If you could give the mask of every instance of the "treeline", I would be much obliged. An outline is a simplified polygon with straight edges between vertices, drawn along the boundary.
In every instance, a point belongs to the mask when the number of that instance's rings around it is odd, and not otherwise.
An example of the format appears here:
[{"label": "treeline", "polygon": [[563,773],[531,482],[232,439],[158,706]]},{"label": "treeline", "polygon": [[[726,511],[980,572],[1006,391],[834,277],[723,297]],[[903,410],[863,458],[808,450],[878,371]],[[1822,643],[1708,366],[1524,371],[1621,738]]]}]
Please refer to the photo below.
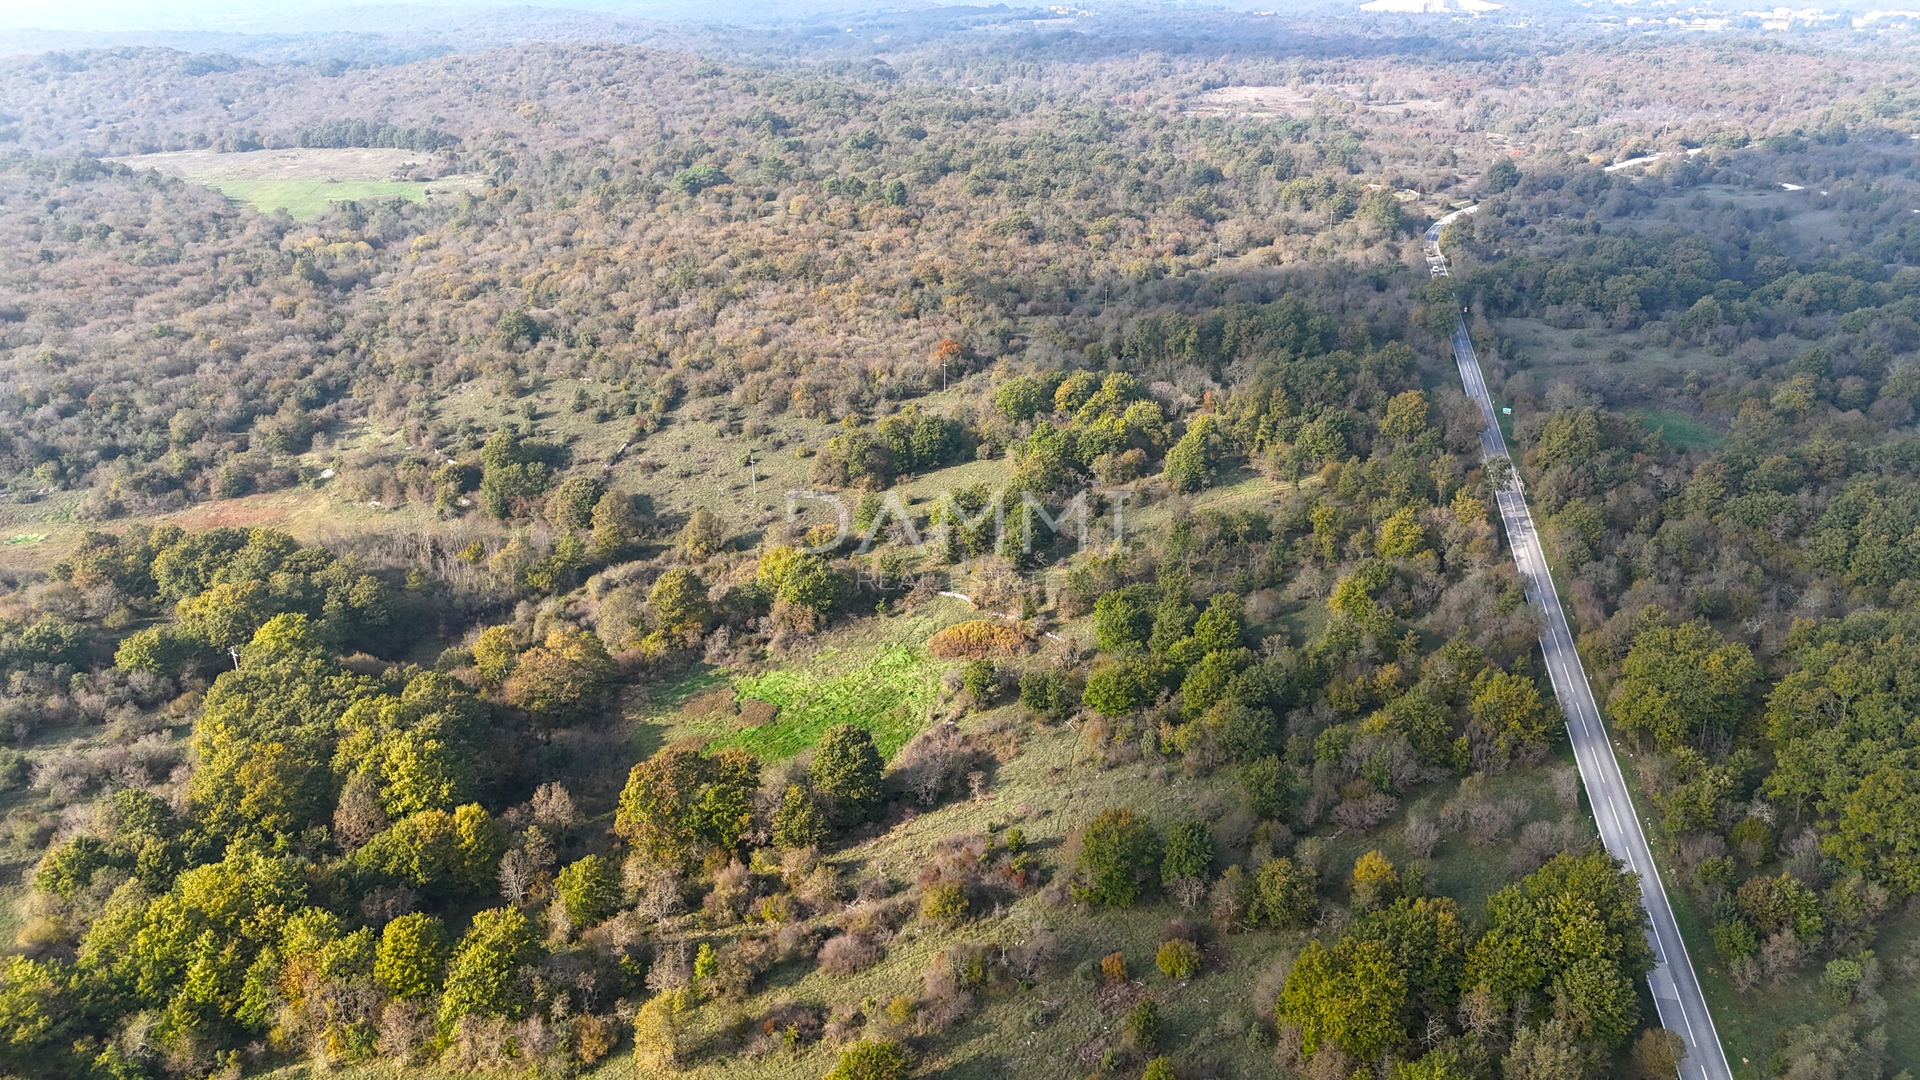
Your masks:
[{"label": "treeline", "polygon": [[341,148],[352,147],[408,149],[426,152],[438,151],[457,146],[460,139],[448,133],[430,128],[396,125],[391,123],[361,119],[344,119],[298,128],[291,134],[290,141],[296,147]]}]

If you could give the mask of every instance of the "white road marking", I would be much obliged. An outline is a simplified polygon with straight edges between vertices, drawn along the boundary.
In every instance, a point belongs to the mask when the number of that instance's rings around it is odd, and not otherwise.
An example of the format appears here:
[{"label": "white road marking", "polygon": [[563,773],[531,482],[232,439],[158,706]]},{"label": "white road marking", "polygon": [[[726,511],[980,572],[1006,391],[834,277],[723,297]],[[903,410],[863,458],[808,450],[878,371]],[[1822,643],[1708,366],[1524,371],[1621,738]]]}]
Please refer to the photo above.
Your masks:
[{"label": "white road marking", "polygon": [[[1642,829],[1630,812],[1623,818],[1620,807],[1633,805],[1573,640],[1516,472],[1509,470],[1511,487],[1495,493],[1517,566],[1528,581],[1527,595],[1545,617],[1541,643],[1555,697],[1564,709],[1577,764],[1607,850],[1638,872],[1648,921],[1647,936],[1659,963],[1656,972],[1674,990],[1672,998],[1654,997],[1662,1026],[1683,1034],[1689,1048],[1687,1064],[1698,1067],[1700,1080],[1733,1080],[1731,1071]],[[1510,456],[1463,318],[1457,316],[1452,342],[1463,386],[1480,407],[1487,424],[1480,437],[1485,459]],[[1444,227],[1478,207],[1468,207],[1441,218],[1426,232],[1427,258],[1432,276],[1450,276],[1438,240]],[[1604,819],[1598,811],[1603,802],[1608,810]]]}]

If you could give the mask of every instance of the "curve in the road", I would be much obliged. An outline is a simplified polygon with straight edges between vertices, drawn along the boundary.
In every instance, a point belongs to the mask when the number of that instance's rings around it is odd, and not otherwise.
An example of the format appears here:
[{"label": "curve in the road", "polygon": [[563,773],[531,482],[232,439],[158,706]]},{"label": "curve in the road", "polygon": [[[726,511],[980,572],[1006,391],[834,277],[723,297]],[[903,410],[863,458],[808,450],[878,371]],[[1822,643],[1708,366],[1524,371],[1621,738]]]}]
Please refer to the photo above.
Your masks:
[{"label": "curve in the road", "polygon": [[[1516,471],[1509,470],[1510,481],[1496,493],[1500,512],[1528,597],[1543,615],[1541,644],[1553,690],[1566,715],[1568,734],[1606,851],[1639,875],[1644,906],[1648,915],[1648,938],[1657,962],[1648,979],[1662,1026],[1682,1036],[1689,1048],[1681,1070],[1682,1080],[1732,1080],[1731,1070],[1686,948],[1575,645]],[[1457,316],[1452,345],[1463,386],[1481,409],[1487,425],[1481,433],[1483,459],[1511,459],[1463,317]],[[1426,256],[1432,276],[1447,276],[1448,270],[1438,241],[1443,228],[1476,206],[1442,217],[1426,231]]]}]

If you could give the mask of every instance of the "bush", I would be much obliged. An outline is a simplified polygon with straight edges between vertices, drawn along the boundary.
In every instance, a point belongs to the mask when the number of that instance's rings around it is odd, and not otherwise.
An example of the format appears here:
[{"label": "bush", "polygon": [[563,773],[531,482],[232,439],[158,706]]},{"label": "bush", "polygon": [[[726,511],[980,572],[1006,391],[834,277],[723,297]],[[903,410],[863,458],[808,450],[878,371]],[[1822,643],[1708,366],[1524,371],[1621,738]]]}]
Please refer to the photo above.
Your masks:
[{"label": "bush", "polygon": [[1116,983],[1125,982],[1129,975],[1126,963],[1124,953],[1116,951],[1105,956],[1100,960],[1099,969],[1104,979],[1110,983]]},{"label": "bush", "polygon": [[1839,958],[1829,962],[1824,970],[1821,982],[1823,988],[1836,1003],[1844,1005],[1851,1001],[1864,976],[1862,965],[1857,959]]},{"label": "bush", "polygon": [[968,900],[964,886],[956,883],[941,883],[927,887],[923,893],[921,904],[921,916],[930,922],[952,924],[964,919],[968,911]]},{"label": "bush", "polygon": [[814,788],[828,799],[837,823],[843,826],[865,823],[878,806],[882,793],[881,781],[883,764],[869,730],[853,724],[840,724],[829,728],[823,735],[809,770]]},{"label": "bush", "polygon": [[931,807],[948,798],[961,797],[968,791],[968,775],[983,763],[982,756],[973,739],[951,726],[939,724],[924,730],[903,746],[890,763],[889,785],[924,807]]},{"label": "bush", "polygon": [[1193,977],[1199,971],[1201,956],[1198,947],[1189,940],[1177,938],[1165,942],[1160,946],[1156,955],[1156,967],[1170,979],[1183,980]]},{"label": "bush", "polygon": [[928,653],[939,659],[979,660],[999,656],[1021,655],[1033,651],[1033,639],[1017,628],[986,620],[970,620],[946,628],[932,635],[927,642]]},{"label": "bush", "polygon": [[844,1049],[832,1070],[826,1074],[824,1080],[905,1080],[911,1067],[911,1062],[906,1053],[890,1040],[862,1040]]},{"label": "bush", "polygon": [[1111,717],[1125,715],[1151,702],[1158,690],[1157,667],[1143,656],[1132,656],[1125,659],[1105,658],[1089,676],[1083,694],[1083,700],[1087,705],[1103,715]]},{"label": "bush", "polygon": [[1109,808],[1087,826],[1081,836],[1077,879],[1071,887],[1071,895],[1081,902],[1120,907],[1131,906],[1139,896],[1144,882],[1154,874],[1160,855],[1160,843],[1152,827],[1129,808]]},{"label": "bush", "polygon": [[642,1005],[634,1021],[634,1055],[637,1062],[658,1071],[673,1071],[683,1062],[687,1051],[687,1017],[692,1005],[690,992],[685,989],[673,989],[656,994]]},{"label": "bush", "polygon": [[1240,786],[1247,797],[1250,808],[1260,817],[1274,819],[1284,818],[1295,803],[1294,778],[1291,769],[1276,756],[1270,755],[1252,761],[1240,767],[1238,777]]},{"label": "bush", "polygon": [[30,774],[29,761],[25,755],[10,748],[0,748],[0,792],[10,791],[26,786]]},{"label": "bush", "polygon": [[1170,1058],[1162,1056],[1153,1059],[1147,1063],[1140,1080],[1177,1080],[1177,1075]]},{"label": "bush", "polygon": [[841,934],[827,940],[820,948],[817,958],[821,970],[831,975],[849,975],[870,967],[881,959],[883,954],[879,946],[863,937],[852,934]]},{"label": "bush", "polygon": [[1049,716],[1058,716],[1064,713],[1070,705],[1066,676],[1061,672],[1049,670],[1024,673],[1019,680],[1019,699],[1023,705],[1036,712]]},{"label": "bush", "polygon": [[1284,858],[1269,859],[1256,873],[1247,920],[1254,925],[1263,925],[1281,929],[1303,929],[1312,923],[1317,910],[1316,880],[1313,871],[1304,865],[1297,865]]},{"label": "bush", "polygon": [[1772,860],[1774,854],[1774,840],[1770,828],[1761,820],[1749,817],[1734,825],[1729,834],[1730,847],[1750,865],[1757,866]]},{"label": "bush", "polygon": [[962,668],[962,688],[975,704],[984,706],[990,703],[995,689],[995,669],[991,660],[982,659],[968,661]]},{"label": "bush", "polygon": [[589,855],[562,869],[557,876],[555,886],[569,919],[575,927],[583,928],[599,924],[619,909],[621,898],[619,875],[612,863],[598,855]]},{"label": "bush", "polygon": [[810,792],[801,784],[789,784],[784,791],[781,802],[772,818],[772,838],[776,846],[785,849],[798,849],[814,846],[826,837],[829,831],[826,822]]},{"label": "bush", "polygon": [[1686,1053],[1685,1043],[1681,1036],[1663,1028],[1653,1028],[1644,1032],[1633,1047],[1632,1056],[1637,1080],[1676,1080]]},{"label": "bush", "polygon": [[1158,1048],[1161,1032],[1157,1004],[1149,998],[1140,1001],[1129,1010],[1122,1020],[1122,1042],[1127,1048],[1140,1053],[1148,1053]]},{"label": "bush", "polygon": [[1357,912],[1371,911],[1391,903],[1400,893],[1400,878],[1393,865],[1382,852],[1375,850],[1364,853],[1356,860],[1350,883],[1352,909]]},{"label": "bush", "polygon": [[1713,924],[1710,933],[1717,949],[1726,961],[1731,963],[1752,955],[1758,950],[1758,942],[1750,925],[1742,918],[1736,916]]},{"label": "bush", "polygon": [[1214,856],[1214,842],[1210,827],[1204,822],[1191,821],[1176,824],[1169,830],[1160,872],[1163,881],[1185,878],[1205,878],[1210,872]]},{"label": "bush", "polygon": [[376,982],[397,999],[424,999],[440,986],[447,957],[447,942],[441,921],[427,914],[413,913],[400,916],[387,924],[376,947],[373,970]]}]

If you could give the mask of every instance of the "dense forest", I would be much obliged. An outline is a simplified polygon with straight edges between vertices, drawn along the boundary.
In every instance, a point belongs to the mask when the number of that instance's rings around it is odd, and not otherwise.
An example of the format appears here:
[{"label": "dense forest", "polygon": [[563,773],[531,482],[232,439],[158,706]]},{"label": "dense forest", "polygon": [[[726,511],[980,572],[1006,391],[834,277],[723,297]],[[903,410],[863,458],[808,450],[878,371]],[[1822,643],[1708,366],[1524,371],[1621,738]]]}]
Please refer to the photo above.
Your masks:
[{"label": "dense forest", "polygon": [[[1206,56],[1046,37],[998,50],[937,34],[880,59],[756,63],[602,45],[545,45],[347,70],[133,49],[6,59],[0,139],[0,517],[19,530],[0,561],[0,872],[13,946],[0,969],[0,1068],[20,1077],[207,1077],[340,1069],[349,1075],[1066,1076],[1201,1080],[1285,1072],[1318,1080],[1676,1080],[1678,1042],[1651,1011],[1640,884],[1598,845],[1536,646],[1540,630],[1490,506],[1497,486],[1446,342],[1464,307],[1589,664],[1742,1080],[1882,1080],[1920,1063],[1899,1015],[1920,1007],[1920,690],[1912,685],[1920,568],[1920,99],[1910,58],[1747,39],[1500,42],[1472,27],[1383,49],[1325,36],[1290,60],[1250,47]],[[405,151],[475,183],[450,196],[342,200],[303,221],[145,166],[139,154],[201,150],[235,158],[285,149]],[[1442,236],[1453,277],[1421,272],[1419,230],[1471,202]],[[1700,104],[1684,119],[1652,117],[1674,92]],[[1761,69],[1793,95],[1757,103]],[[1247,87],[1293,104],[1242,108]]]}]

